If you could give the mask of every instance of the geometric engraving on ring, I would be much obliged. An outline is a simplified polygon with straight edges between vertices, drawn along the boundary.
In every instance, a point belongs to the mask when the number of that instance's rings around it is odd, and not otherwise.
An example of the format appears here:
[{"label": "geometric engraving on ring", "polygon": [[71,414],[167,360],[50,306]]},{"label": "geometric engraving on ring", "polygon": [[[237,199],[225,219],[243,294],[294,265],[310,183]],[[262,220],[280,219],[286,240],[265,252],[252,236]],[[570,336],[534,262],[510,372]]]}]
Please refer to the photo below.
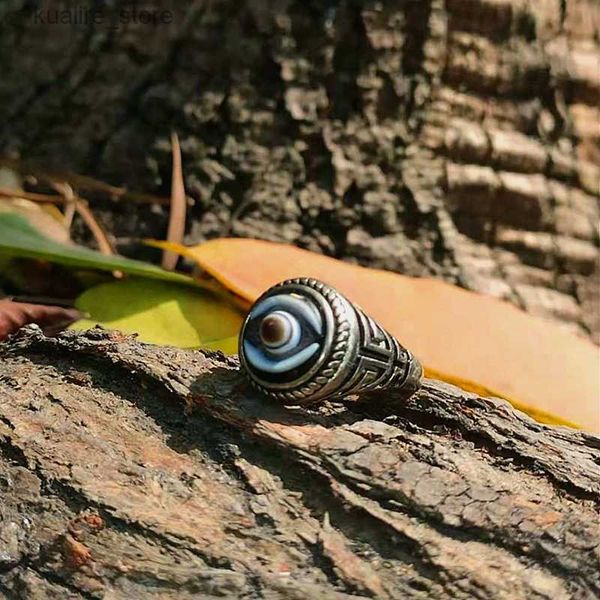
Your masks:
[{"label": "geometric engraving on ring", "polygon": [[349,391],[353,389],[374,390],[383,387],[395,387],[403,384],[408,374],[409,358],[408,352],[386,331],[382,328],[372,319],[356,308],[361,341],[358,352],[356,364],[351,377],[343,386],[343,391]]}]

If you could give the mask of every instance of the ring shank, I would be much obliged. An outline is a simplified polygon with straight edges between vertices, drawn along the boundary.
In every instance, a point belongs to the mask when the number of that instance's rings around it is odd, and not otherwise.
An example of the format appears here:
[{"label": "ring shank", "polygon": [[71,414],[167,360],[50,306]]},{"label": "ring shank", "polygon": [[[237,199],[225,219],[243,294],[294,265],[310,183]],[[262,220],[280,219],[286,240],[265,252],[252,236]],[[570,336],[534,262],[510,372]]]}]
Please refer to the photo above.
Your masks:
[{"label": "ring shank", "polygon": [[408,398],[418,391],[420,387],[424,372],[421,363],[407,350],[409,357],[408,372],[405,381],[398,385],[395,389],[402,392],[402,396]]},{"label": "ring shank", "polygon": [[336,392],[335,396],[361,394],[384,389],[395,390],[397,395],[407,398],[419,388],[423,370],[417,359],[393,336],[376,321],[355,304],[349,303],[350,309],[356,318],[352,319],[351,335],[356,341],[353,353],[347,355],[342,368],[348,375]]}]

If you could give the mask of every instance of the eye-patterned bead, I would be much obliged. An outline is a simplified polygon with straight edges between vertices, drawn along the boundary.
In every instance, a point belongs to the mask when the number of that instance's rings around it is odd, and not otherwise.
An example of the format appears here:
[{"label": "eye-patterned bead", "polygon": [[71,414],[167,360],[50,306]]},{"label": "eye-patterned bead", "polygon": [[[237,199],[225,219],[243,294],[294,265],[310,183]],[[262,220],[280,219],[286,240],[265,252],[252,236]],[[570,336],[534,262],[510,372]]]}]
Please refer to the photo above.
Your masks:
[{"label": "eye-patterned bead", "polygon": [[263,344],[272,350],[277,349],[289,341],[293,334],[295,325],[297,331],[297,323],[289,314],[282,311],[274,311],[263,318],[260,325],[260,338]]},{"label": "eye-patterned bead", "polygon": [[418,361],[387,332],[332,287],[311,278],[303,278],[285,281],[270,288],[254,304],[244,322],[240,336],[239,349],[240,360],[254,386],[267,395],[286,403],[308,403],[323,399],[383,388],[396,388],[406,398],[419,388],[422,369]]}]

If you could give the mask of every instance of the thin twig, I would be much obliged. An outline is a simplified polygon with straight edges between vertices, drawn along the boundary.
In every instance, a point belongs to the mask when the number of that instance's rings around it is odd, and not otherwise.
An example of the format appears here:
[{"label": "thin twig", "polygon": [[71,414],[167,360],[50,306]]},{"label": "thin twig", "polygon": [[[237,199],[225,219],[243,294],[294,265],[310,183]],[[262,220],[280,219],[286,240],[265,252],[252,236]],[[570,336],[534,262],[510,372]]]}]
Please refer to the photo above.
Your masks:
[{"label": "thin twig", "polygon": [[76,212],[76,208],[74,203],[69,203],[65,205],[64,211],[64,221],[65,227],[69,230],[71,229],[74,217]]},{"label": "thin twig", "polygon": [[81,217],[90,230],[96,241],[100,252],[106,255],[114,255],[117,253],[106,232],[97,219],[85,200],[77,197],[75,206],[75,210]]},{"label": "thin twig", "polygon": [[65,202],[64,197],[56,195],[42,194],[27,192],[19,190],[13,190],[0,187],[0,197],[25,199],[33,202],[42,203],[61,204]]},{"label": "thin twig", "polygon": [[114,255],[116,252],[105,230],[100,224],[86,202],[75,194],[71,186],[65,182],[52,182],[52,186],[63,196],[68,205],[72,205],[89,229],[95,240],[101,253],[107,255]]},{"label": "thin twig", "polygon": [[57,181],[64,181],[69,183],[74,189],[99,192],[109,195],[111,199],[127,200],[135,203],[169,205],[170,199],[143,193],[129,191],[127,188],[114,186],[87,176],[68,173],[61,173],[40,169],[35,166],[18,160],[2,157],[0,160],[0,166],[6,166],[24,175],[32,175],[37,178],[50,183]]},{"label": "thin twig", "polygon": [[[185,230],[186,208],[186,199],[183,174],[181,150],[177,134],[174,131],[171,135],[172,155],[172,171],[171,202],[167,238],[168,242],[180,244],[182,243]],[[174,270],[178,259],[178,255],[172,251],[164,250],[162,260],[162,267],[168,270]]]}]

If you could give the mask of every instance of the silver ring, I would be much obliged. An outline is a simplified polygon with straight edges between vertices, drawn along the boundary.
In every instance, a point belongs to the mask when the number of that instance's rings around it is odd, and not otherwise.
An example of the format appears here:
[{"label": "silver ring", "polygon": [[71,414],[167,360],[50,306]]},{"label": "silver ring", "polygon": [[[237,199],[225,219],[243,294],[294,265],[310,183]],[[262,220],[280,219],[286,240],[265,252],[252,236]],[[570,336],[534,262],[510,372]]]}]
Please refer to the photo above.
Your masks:
[{"label": "silver ring", "polygon": [[408,398],[419,389],[423,371],[417,359],[391,335],[358,307],[329,285],[311,278],[299,278],[282,282],[268,289],[253,305],[242,326],[239,341],[239,357],[252,385],[267,396],[287,404],[307,404],[328,398],[335,398],[382,389],[395,389],[402,398]]}]

